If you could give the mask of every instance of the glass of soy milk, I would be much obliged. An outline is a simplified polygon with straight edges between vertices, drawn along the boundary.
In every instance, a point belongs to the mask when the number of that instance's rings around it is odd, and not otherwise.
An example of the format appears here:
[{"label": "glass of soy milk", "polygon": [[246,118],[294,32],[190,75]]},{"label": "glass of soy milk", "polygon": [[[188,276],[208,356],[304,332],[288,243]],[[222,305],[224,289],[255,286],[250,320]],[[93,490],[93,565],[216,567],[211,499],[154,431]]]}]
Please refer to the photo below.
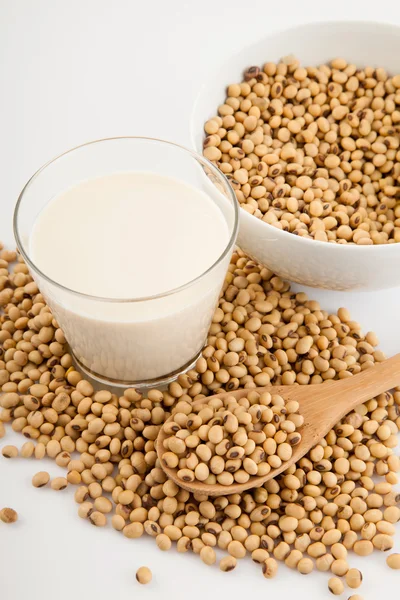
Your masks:
[{"label": "glass of soy milk", "polygon": [[171,381],[195,362],[205,342],[236,239],[238,227],[238,202],[225,176],[206,159],[176,144],[149,138],[125,137],[101,140],[83,145],[61,155],[40,169],[25,186],[17,202],[14,218],[14,232],[19,249],[40,289],[64,332],[78,366],[86,373],[101,382],[119,386],[150,386]]}]

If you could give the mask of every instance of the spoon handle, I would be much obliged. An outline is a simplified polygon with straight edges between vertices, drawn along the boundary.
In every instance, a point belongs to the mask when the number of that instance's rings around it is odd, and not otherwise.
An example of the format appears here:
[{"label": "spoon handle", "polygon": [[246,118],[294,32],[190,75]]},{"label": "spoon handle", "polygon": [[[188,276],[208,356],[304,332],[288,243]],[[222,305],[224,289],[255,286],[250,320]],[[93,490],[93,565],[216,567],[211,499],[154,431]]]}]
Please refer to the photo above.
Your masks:
[{"label": "spoon handle", "polygon": [[337,389],[338,399],[342,395],[348,396],[348,401],[355,406],[395,387],[400,385],[400,353],[396,355],[352,377],[347,378],[337,383]]},{"label": "spoon handle", "polygon": [[[345,414],[360,404],[382,393],[400,385],[400,353],[360,373],[342,380],[333,382],[318,389],[318,402],[323,409],[323,404],[329,399],[329,406],[336,406],[337,411],[340,412],[342,407],[345,409]],[[304,385],[305,390],[298,391],[303,395],[309,395],[310,388]]]}]

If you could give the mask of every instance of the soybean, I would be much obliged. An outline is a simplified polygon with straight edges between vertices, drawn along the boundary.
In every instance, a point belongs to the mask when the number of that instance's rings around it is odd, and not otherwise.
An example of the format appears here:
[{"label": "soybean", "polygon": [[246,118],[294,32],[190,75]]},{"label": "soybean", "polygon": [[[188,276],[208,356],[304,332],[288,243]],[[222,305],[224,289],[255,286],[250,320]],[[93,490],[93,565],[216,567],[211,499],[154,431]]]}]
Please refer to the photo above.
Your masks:
[{"label": "soybean", "polygon": [[389,555],[386,560],[387,565],[392,569],[396,570],[400,570],[400,554],[398,554],[394,553],[394,554]]},{"label": "soybean", "polygon": [[342,580],[337,577],[333,577],[329,579],[328,584],[328,588],[331,593],[335,595],[339,595],[343,593],[344,591],[344,586]]},{"label": "soybean", "polygon": [[18,515],[16,511],[14,509],[10,508],[4,508],[0,510],[0,520],[6,524],[10,524],[15,523],[18,519]]},{"label": "soybean", "polygon": [[136,573],[136,579],[139,583],[144,585],[150,583],[152,579],[152,574],[151,570],[147,567],[143,566],[138,569]]},{"label": "soybean", "polygon": [[42,471],[35,474],[32,479],[32,485],[35,487],[40,488],[46,486],[47,484],[50,480],[50,476],[46,471]]}]

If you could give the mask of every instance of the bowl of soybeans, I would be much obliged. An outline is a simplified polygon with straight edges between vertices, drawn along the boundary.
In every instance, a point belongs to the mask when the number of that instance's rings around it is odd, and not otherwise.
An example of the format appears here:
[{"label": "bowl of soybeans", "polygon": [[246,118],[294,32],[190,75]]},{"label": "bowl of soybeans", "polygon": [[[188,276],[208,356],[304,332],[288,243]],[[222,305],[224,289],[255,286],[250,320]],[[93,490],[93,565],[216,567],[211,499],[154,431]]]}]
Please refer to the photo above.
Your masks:
[{"label": "bowl of soybeans", "polygon": [[255,260],[283,278],[309,286],[338,290],[378,290],[400,285],[400,62],[400,28],[385,24],[362,22],[325,22],[304,25],[274,34],[243,50],[220,66],[201,87],[193,110],[191,128],[193,145],[225,174],[234,190],[241,207],[238,246]]}]

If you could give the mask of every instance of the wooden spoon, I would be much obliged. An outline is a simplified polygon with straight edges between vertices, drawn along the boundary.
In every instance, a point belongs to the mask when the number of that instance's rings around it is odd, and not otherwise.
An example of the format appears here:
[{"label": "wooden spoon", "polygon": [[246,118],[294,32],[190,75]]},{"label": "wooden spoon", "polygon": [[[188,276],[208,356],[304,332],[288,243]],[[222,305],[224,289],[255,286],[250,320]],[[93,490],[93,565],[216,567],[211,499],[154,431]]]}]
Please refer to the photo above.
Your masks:
[{"label": "wooden spoon", "polygon": [[[252,389],[261,394],[267,391],[280,395],[286,400],[296,400],[300,404],[299,412],[304,418],[304,424],[299,431],[302,436],[301,442],[293,448],[293,453],[291,459],[262,477],[253,476],[245,483],[237,483],[227,486],[219,484],[208,484],[196,480],[192,482],[184,482],[177,477],[177,469],[172,469],[163,464],[162,455],[165,451],[164,442],[168,436],[162,428],[156,441],[156,450],[162,467],[168,477],[181,487],[193,493],[199,493],[209,496],[216,496],[240,493],[251,488],[261,486],[267,481],[274,478],[300,459],[326,435],[344,416],[353,410],[360,404],[400,384],[400,353],[356,375],[344,379],[311,386],[292,385],[288,386],[270,386]],[[241,389],[235,391],[222,393],[204,398],[195,402],[193,406],[207,403],[213,398],[223,398],[227,396],[233,396],[237,399],[243,398],[252,390],[248,389]],[[171,421],[172,415],[166,422]]]}]

